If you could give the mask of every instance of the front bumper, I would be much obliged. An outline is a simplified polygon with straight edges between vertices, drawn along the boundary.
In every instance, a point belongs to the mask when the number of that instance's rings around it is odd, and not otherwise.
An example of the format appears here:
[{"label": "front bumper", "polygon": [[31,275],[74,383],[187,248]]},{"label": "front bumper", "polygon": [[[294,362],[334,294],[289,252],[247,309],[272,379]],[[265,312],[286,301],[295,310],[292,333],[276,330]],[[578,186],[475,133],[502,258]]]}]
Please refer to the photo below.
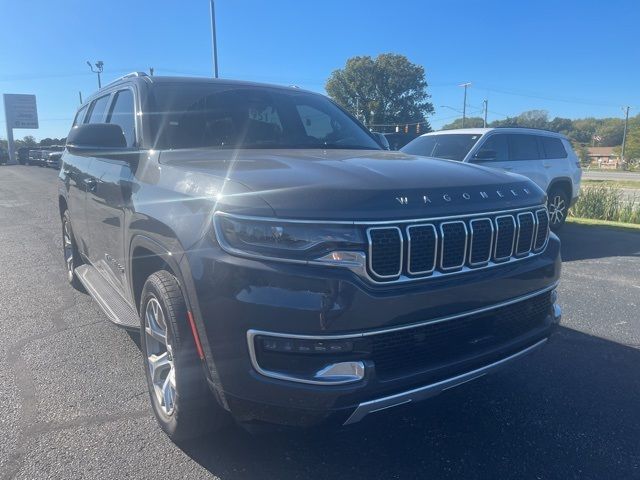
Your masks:
[{"label": "front bumper", "polygon": [[247,339],[257,332],[322,339],[358,337],[434,321],[455,322],[483,310],[552,290],[558,281],[560,271],[559,242],[553,234],[545,252],[534,258],[482,272],[474,272],[446,279],[434,279],[396,287],[373,287],[364,284],[350,272],[337,269],[262,263],[230,256],[215,248],[195,249],[189,261],[193,275],[200,312],[199,329],[204,341],[211,383],[224,404],[238,420],[305,426],[333,420],[338,424],[355,422],[374,411],[422,399],[485,374],[537,348],[553,331],[559,319],[559,309],[554,305],[543,325],[496,347],[432,368],[383,377],[370,362],[365,361],[365,374],[357,381],[327,385],[296,381],[261,371]]}]

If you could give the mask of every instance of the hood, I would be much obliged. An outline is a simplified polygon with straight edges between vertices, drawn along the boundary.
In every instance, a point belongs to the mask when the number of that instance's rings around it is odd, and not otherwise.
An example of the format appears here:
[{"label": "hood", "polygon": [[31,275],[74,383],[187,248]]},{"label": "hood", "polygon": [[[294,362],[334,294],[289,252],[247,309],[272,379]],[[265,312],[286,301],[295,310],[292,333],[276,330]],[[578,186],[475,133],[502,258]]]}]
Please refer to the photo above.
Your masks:
[{"label": "hood", "polygon": [[160,162],[195,174],[212,175],[243,186],[266,202],[279,218],[331,220],[370,220],[419,218],[503,210],[541,204],[545,202],[545,194],[532,182],[524,177],[487,168],[454,161],[414,156],[399,152],[379,151],[337,150],[199,150],[162,151]]}]

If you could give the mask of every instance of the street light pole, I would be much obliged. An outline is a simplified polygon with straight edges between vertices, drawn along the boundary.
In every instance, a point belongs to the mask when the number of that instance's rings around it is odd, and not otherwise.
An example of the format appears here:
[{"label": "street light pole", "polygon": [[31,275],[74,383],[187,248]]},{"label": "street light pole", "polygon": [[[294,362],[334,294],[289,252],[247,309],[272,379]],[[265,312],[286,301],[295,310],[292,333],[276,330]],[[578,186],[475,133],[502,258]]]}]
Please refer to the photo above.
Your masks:
[{"label": "street light pole", "polygon": [[97,74],[98,84],[99,90],[101,87],[101,73],[103,72],[104,62],[102,61],[97,61],[95,64],[96,69],[94,70],[93,66],[90,61],[85,62],[87,63],[87,64],[90,68],[92,72]]},{"label": "street light pole", "polygon": [[471,85],[471,81],[466,83],[461,84],[458,86],[464,87],[464,94],[463,107],[462,128],[464,128],[465,121],[466,117],[466,107],[467,101],[466,103],[467,95],[467,88]]},{"label": "street light pole", "polygon": [[217,47],[216,28],[215,13],[215,9],[214,0],[210,0],[211,27],[212,41],[212,51],[214,71],[214,78],[218,78],[218,70]]},{"label": "street light pole", "polygon": [[628,124],[629,110],[630,108],[631,107],[627,106],[624,108],[625,112],[625,121],[624,125],[623,136],[621,152],[621,160],[624,164],[625,154],[626,139],[627,133]]},{"label": "street light pole", "polygon": [[487,124],[487,117],[488,105],[488,101],[486,98],[483,102],[484,109],[483,128],[486,128]]}]

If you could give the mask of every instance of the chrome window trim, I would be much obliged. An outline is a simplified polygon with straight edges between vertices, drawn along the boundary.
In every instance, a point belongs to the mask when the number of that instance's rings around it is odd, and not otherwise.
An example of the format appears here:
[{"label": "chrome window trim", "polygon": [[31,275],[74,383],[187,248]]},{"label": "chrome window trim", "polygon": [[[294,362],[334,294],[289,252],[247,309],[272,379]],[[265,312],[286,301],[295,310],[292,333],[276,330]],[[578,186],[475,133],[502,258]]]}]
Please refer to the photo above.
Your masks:
[{"label": "chrome window trim", "polygon": [[[440,223],[439,228],[441,236],[440,260],[439,263],[440,269],[445,272],[449,272],[453,270],[456,270],[464,266],[466,262],[466,253],[468,245],[468,239],[469,233],[465,222],[461,220],[449,222],[444,222]],[[449,267],[444,267],[443,262],[444,258],[445,236],[443,226],[446,225],[458,224],[458,223],[462,224],[464,228],[465,234],[465,242],[464,246],[462,263],[458,265]]]},{"label": "chrome window trim", "polygon": [[[517,232],[515,244],[515,256],[519,256],[528,254],[532,250],[535,239],[535,235],[537,231],[536,220],[536,216],[532,211],[526,212],[518,213],[516,217],[517,221]],[[527,215],[531,216],[533,220],[532,227],[532,235],[531,240],[529,244],[529,248],[520,252],[518,249],[520,239],[521,227],[520,217],[528,216]]]},{"label": "chrome window trim", "polygon": [[[533,252],[537,254],[543,252],[546,248],[548,244],[550,235],[550,221],[548,211],[546,207],[544,208],[536,209],[534,212],[534,216],[536,220],[536,226],[533,247]],[[544,212],[547,220],[547,226],[545,238],[543,244],[540,248],[536,248],[536,243],[539,225],[538,214],[540,212]]]},{"label": "chrome window trim", "polygon": [[[427,224],[423,224],[411,225],[407,226],[406,230],[407,234],[407,272],[412,275],[423,275],[431,273],[435,270],[437,261],[438,239],[438,234],[435,225],[429,223]],[[433,261],[432,268],[428,270],[420,271],[411,271],[411,250],[412,250],[410,229],[418,227],[431,227],[434,235],[434,244]]]},{"label": "chrome window trim", "polygon": [[[400,276],[402,272],[404,263],[404,241],[402,233],[399,227],[393,226],[385,226],[383,227],[371,227],[366,229],[366,233],[368,242],[368,252],[367,265],[370,272],[378,278],[382,279],[389,278],[396,278]],[[397,233],[400,240],[400,250],[399,267],[397,273],[390,275],[380,275],[376,273],[372,266],[373,256],[372,248],[373,249],[372,239],[370,233],[370,232],[376,230],[395,230]]]},{"label": "chrome window trim", "polygon": [[[501,215],[494,218],[496,229],[496,237],[494,245],[493,257],[494,261],[498,262],[502,262],[509,259],[513,257],[514,243],[516,232],[517,227],[515,219],[512,215]],[[501,257],[497,257],[497,248],[499,240],[500,230],[498,222],[500,218],[506,218],[510,219],[513,225],[514,231],[511,241],[511,249],[509,255]]]},{"label": "chrome window trim", "polygon": [[[493,221],[489,218],[479,218],[470,220],[469,247],[469,266],[478,266],[486,264],[491,261],[493,246],[495,229],[494,228]],[[491,236],[489,244],[489,248],[488,257],[486,260],[479,262],[472,262],[473,242],[473,223],[478,221],[489,222],[491,229]]]}]

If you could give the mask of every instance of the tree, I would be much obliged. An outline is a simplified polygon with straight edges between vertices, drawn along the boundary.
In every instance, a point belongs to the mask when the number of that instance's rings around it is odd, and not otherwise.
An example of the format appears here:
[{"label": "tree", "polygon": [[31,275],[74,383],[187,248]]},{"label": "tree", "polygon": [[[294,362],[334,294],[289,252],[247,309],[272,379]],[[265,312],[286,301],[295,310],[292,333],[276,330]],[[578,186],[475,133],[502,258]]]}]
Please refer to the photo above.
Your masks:
[{"label": "tree", "polygon": [[37,146],[38,144],[33,136],[29,135],[28,135],[19,140],[15,140],[14,145],[16,149],[23,147],[33,148]]},{"label": "tree", "polygon": [[[467,117],[464,122],[464,128],[480,128],[484,126],[483,118],[479,117]],[[443,126],[441,130],[456,129],[462,128],[462,118],[458,118],[452,122]]]},{"label": "tree", "polygon": [[[404,55],[390,54],[381,54],[375,59],[369,56],[358,56],[348,59],[344,68],[333,71],[325,85],[328,95],[338,103],[367,125],[396,125],[422,123],[420,131],[425,132],[432,130],[425,117],[433,112],[433,105],[427,100],[431,97],[427,92],[427,83],[423,67],[412,63]],[[393,126],[387,130],[392,131]]]}]

